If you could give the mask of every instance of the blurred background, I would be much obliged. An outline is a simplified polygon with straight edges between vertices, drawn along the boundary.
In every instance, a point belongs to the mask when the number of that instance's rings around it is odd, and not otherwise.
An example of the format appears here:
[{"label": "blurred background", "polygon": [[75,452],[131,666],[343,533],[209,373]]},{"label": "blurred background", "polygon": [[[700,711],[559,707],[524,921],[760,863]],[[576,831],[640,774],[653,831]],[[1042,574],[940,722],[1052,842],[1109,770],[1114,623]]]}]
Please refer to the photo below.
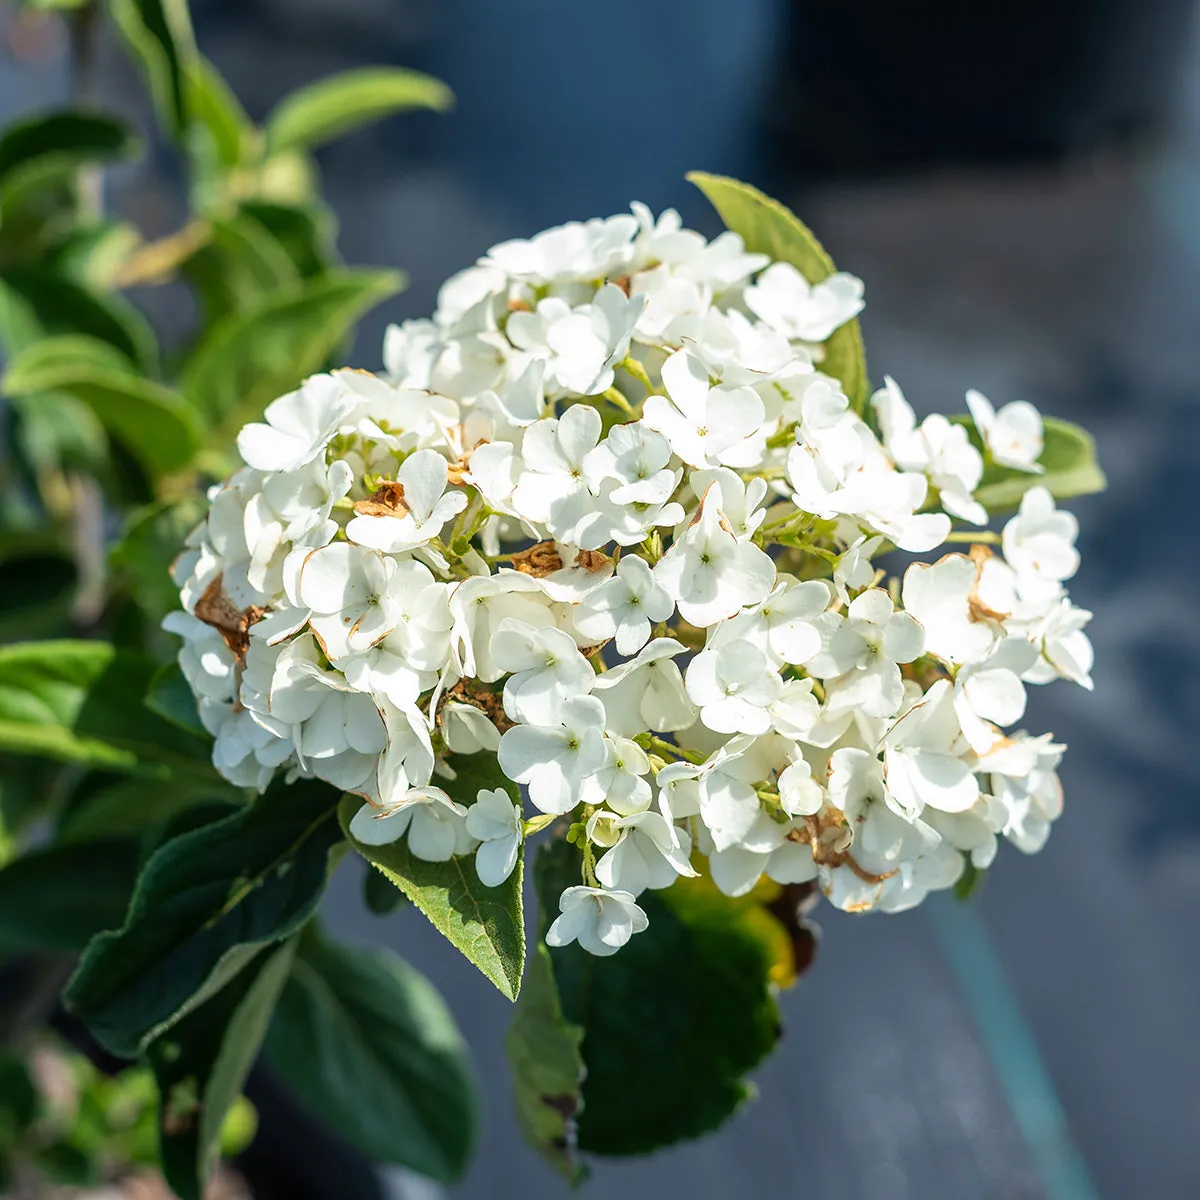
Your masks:
[{"label": "blurred background", "polygon": [[[1195,747],[1200,728],[1200,636],[1195,482],[1200,464],[1200,29],[1191,0],[1046,0],[1041,4],[777,0],[193,0],[198,41],[258,120],[284,92],[332,71],[379,61],[415,67],[447,80],[459,99],[450,115],[410,114],[342,140],[320,159],[348,262],[403,266],[411,287],[364,322],[353,361],[376,367],[385,323],[431,310],[438,282],[500,240],[644,201],[715,233],[716,217],[682,176],[692,167],[739,176],[788,202],[868,289],[864,327],[873,378],[894,374],[918,409],[957,412],[972,385],[1000,404],[1021,397],[1095,432],[1110,491],[1077,503],[1084,561],[1071,596],[1095,612],[1096,693],[1062,687],[1034,694],[1028,724],[1065,740],[1066,814],[1044,854],[1026,860],[1008,846],[972,906],[931,902],[913,914],[858,919],[818,909],[825,936],[816,968],[781,1000],[788,1028],[781,1049],[758,1076],[761,1095],[715,1136],[639,1162],[598,1163],[582,1194],[717,1199],[747,1195],[907,1200],[1184,1198],[1200,1194],[1200,954],[1200,818]],[[453,1197],[559,1197],[565,1186],[518,1138],[502,1046],[509,1004],[412,911],[380,921],[363,911],[354,863],[346,862],[327,899],[328,919],[342,936],[390,943],[441,986],[474,1048],[487,1108],[481,1150]],[[67,52],[53,24],[0,9],[0,118],[63,101]],[[280,1195],[350,1195],[339,1149],[273,1105],[252,1153],[272,1164]],[[182,184],[154,148],[140,165],[116,172],[108,200],[155,236],[178,226]],[[101,57],[100,97],[148,130],[141,85],[114,46]],[[165,336],[188,316],[173,293],[158,290],[150,316]],[[443,1194],[431,1184],[392,1176],[383,1192],[423,1200]]]}]

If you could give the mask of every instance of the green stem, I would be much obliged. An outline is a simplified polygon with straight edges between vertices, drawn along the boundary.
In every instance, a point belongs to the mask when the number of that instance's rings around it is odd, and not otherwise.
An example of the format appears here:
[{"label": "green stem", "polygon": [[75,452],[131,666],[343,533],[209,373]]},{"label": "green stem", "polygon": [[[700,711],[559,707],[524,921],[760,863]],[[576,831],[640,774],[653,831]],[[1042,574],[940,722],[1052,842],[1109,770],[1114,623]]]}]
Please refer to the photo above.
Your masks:
[{"label": "green stem", "polygon": [[652,751],[670,759],[670,761],[685,761],[694,765],[704,764],[705,756],[696,751],[692,751],[669,742],[648,732],[637,734],[633,740],[645,750]]},{"label": "green stem", "polygon": [[976,543],[999,544],[1002,536],[996,532],[988,530],[959,530],[950,532],[944,540],[948,543]]}]

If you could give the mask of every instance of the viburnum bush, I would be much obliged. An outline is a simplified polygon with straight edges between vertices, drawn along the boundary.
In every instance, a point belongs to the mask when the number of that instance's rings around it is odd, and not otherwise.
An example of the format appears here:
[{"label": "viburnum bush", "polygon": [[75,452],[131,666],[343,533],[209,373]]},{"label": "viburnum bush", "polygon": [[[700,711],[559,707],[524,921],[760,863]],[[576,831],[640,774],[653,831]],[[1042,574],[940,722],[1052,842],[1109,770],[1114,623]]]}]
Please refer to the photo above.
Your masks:
[{"label": "viburnum bush", "polygon": [[[434,986],[392,952],[339,944],[315,919],[328,880],[351,853],[365,860],[363,900],[375,915],[430,922],[515,1005],[508,1041],[517,1118],[529,1140],[573,1180],[589,1154],[637,1154],[712,1131],[736,1109],[782,1030],[776,995],[808,969],[816,946],[808,915],[820,895],[847,912],[899,912],[946,888],[965,898],[1006,842],[1038,851],[1061,809],[1058,742],[1022,727],[1028,687],[1062,679],[1090,688],[1089,615],[1065,591],[1078,566],[1075,521],[1057,502],[1104,486],[1087,434],[1017,398],[998,407],[969,391],[964,415],[918,418],[891,377],[869,384],[858,320],[865,294],[789,211],[744,183],[693,175],[728,227],[712,241],[642,207],[499,245],[441,287],[434,317],[389,328],[380,373],[342,367],[345,338],[363,311],[399,288],[396,274],[340,265],[311,149],[389,110],[449,104],[437,82],[392,67],[351,72],[295,93],[256,126],[195,47],[183,4],[109,0],[114,29],[146,70],[159,119],[187,173],[187,211],[177,231],[152,241],[102,209],[98,167],[137,149],[121,122],[84,108],[39,115],[0,136],[0,336],[7,435],[0,479],[0,826],[0,1185],[113,1180],[153,1159],[182,1200],[199,1200],[218,1158],[244,1144],[254,1125],[241,1093],[257,1060],[304,1108],[369,1158],[450,1182],[466,1170],[478,1127],[469,1059],[455,1021]],[[68,1056],[51,1023],[95,1060],[72,1068],[97,1096],[138,1095],[138,1105],[69,1130],[55,1114],[38,1064]],[[196,323],[164,356],[143,316],[119,293],[170,282],[192,289]],[[85,4],[70,17],[81,67],[99,15]],[[539,908],[526,948],[526,861]],[[113,1055],[142,1065],[109,1080]],[[158,1147],[147,1144],[151,1092]]]},{"label": "viburnum bush", "polygon": [[[792,262],[749,250],[737,231],[708,240],[635,204],[631,214],[562,227],[498,246],[442,287],[435,317],[389,328],[382,376],[349,369],[311,377],[237,435],[244,467],[210,492],[211,509],[174,567],[184,609],[167,617],[223,776],[241,787],[314,776],[361,798],[347,833],[366,849],[405,841],[410,855],[429,862],[469,859],[482,885],[498,887],[514,872],[524,840],[556,822],[579,851],[579,878],[562,892],[545,941],[609,956],[648,927],[638,896],[704,873],[728,897],[747,895],[763,877],[784,885],[812,882],[843,910],[898,912],[992,864],[1001,837],[1029,853],[1041,849],[1062,806],[1056,769],[1064,746],[1021,729],[1027,686],[1062,679],[1090,688],[1089,613],[1071,603],[1065,585],[1078,568],[1075,518],[1055,507],[1042,415],[1024,400],[995,409],[979,392],[967,393],[970,421],[916,416],[892,378],[864,403],[855,319],[863,307],[863,283],[840,271],[812,283]],[[759,214],[817,251],[782,211],[728,180],[700,177],[718,203]],[[987,530],[991,497],[1023,493],[1000,533]],[[894,574],[875,563],[895,550],[917,558]],[[460,781],[460,756],[483,761]]]}]

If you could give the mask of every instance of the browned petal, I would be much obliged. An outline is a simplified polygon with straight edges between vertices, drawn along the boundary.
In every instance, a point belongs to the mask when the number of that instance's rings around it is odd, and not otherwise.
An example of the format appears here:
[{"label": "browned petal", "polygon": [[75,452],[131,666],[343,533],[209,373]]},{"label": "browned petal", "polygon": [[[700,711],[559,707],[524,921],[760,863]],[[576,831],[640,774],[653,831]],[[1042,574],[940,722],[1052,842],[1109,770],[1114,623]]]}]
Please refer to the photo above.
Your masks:
[{"label": "browned petal", "polygon": [[564,564],[553,541],[544,541],[511,556],[511,565],[517,571],[535,577],[543,577],[563,568]]},{"label": "browned petal", "polygon": [[234,655],[239,665],[244,665],[249,643],[249,628],[264,617],[268,609],[252,605],[241,611],[226,594],[223,588],[223,576],[218,574],[205,590],[195,606],[194,613],[198,619],[219,631],[226,645]]},{"label": "browned petal", "polygon": [[395,481],[385,481],[379,485],[369,497],[354,503],[354,511],[360,515],[371,516],[405,517],[410,511],[406,504],[403,485]]}]

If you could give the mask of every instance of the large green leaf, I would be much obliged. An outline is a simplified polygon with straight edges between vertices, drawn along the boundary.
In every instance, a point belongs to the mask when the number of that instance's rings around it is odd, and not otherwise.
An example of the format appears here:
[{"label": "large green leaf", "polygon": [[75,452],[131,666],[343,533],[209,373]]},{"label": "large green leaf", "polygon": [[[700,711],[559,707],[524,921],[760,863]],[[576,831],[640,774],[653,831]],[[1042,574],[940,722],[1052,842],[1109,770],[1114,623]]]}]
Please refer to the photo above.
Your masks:
[{"label": "large green leaf", "polygon": [[[472,860],[456,858],[444,863],[427,862],[410,853],[406,839],[382,846],[365,846],[349,836],[349,823],[363,802],[355,796],[345,796],[338,813],[351,844],[413,902],[439,930],[510,999],[515,999],[520,989],[525,957],[522,893],[523,854],[510,878],[498,887],[488,888],[479,881]],[[502,787],[515,796],[515,788],[500,772],[493,755],[481,754],[453,759],[460,778],[447,789],[463,803],[473,803],[479,789]]]},{"label": "large green leaf", "polygon": [[[812,285],[821,282],[837,271],[834,263],[815,236],[789,209],[751,186],[729,178],[700,172],[692,172],[686,177],[701,190],[713,205],[728,228],[742,237],[748,251],[766,254],[773,260],[792,264]],[[825,344],[825,356],[819,369],[839,380],[856,411],[863,411],[869,392],[869,382],[859,321],[855,319],[837,329]]]},{"label": "large green leaf", "polygon": [[169,575],[170,564],[181,553],[185,539],[203,517],[207,507],[204,496],[188,495],[177,500],[160,502],[138,509],[130,515],[122,540],[110,551],[110,563],[122,576],[135,602],[152,619],[159,620],[168,612],[179,607],[179,590]]},{"label": "large green leaf", "polygon": [[268,154],[291,149],[313,149],[354,129],[393,113],[416,108],[444,111],[453,104],[453,93],[440,81],[414,71],[393,67],[375,67],[352,70],[335,75],[294,92],[282,101],[264,124]]},{"label": "large green leaf", "polygon": [[0,648],[0,750],[166,779],[175,770],[203,778],[212,775],[207,744],[186,734],[147,711],[141,705],[156,664],[139,654],[101,642],[79,641],[27,642]]},{"label": "large green leaf", "polygon": [[266,1050],[271,1066],[314,1114],[373,1161],[399,1164],[444,1183],[458,1178],[466,1166],[476,1133],[475,1101],[466,1046],[443,999],[427,979],[387,950],[340,946],[309,929],[302,938],[300,950],[268,1036]]},{"label": "large green leaf", "polygon": [[585,1070],[580,1048],[584,1031],[564,1019],[547,946],[539,942],[533,955],[506,1041],[507,1055],[512,1069],[517,1121],[527,1141],[548,1159],[572,1184],[581,1181],[584,1170],[577,1156],[577,1122],[583,1105],[582,1088]]},{"label": "large green leaf", "polygon": [[201,1200],[208,1179],[219,1157],[224,1119],[240,1093],[261,1046],[293,961],[297,940],[294,936],[276,947],[264,951],[220,991],[181,1020],[170,1031],[150,1044],[146,1054],[160,1091],[159,1128],[163,1172],[174,1194],[182,1200]]},{"label": "large green leaf", "polygon": [[152,847],[162,841],[164,832],[179,833],[178,822],[189,820],[193,812],[219,812],[219,807],[242,801],[244,793],[214,776],[209,780],[176,775],[166,787],[160,781],[135,777],[124,777],[100,784],[75,800],[62,818],[58,830],[58,839],[63,842],[86,841],[108,837],[130,837]]},{"label": "large green leaf", "polygon": [[196,697],[177,663],[170,662],[161,666],[151,681],[144,700],[146,707],[152,712],[189,733],[204,739],[211,737],[198,715]]},{"label": "large green leaf", "polygon": [[[578,1146],[602,1154],[639,1154],[713,1130],[734,1112],[751,1091],[744,1077],[773,1049],[781,1030],[770,979],[777,947],[748,916],[750,909],[715,892],[677,885],[662,892],[644,892],[637,901],[649,917],[649,927],[610,958],[592,957],[576,944],[549,951],[564,1018],[584,1031],[582,1055],[586,1070]],[[579,857],[575,848],[560,840],[542,847],[535,865],[535,878],[543,926],[556,914],[562,890],[579,883]]]},{"label": "large green leaf", "polygon": [[198,58],[186,0],[108,0],[108,7],[116,24],[147,76],[156,107],[165,125],[176,135],[182,134],[190,119],[189,76],[195,71]]},{"label": "large green leaf", "polygon": [[81,952],[91,938],[102,931],[121,926],[137,874],[138,848],[136,841],[110,839],[85,843],[53,845],[26,853],[0,870],[0,950],[10,951]]},{"label": "large green leaf", "polygon": [[125,923],[119,932],[102,935],[90,944],[64,995],[68,1005],[85,1021],[98,1041],[116,1055],[132,1056],[215,993],[249,963],[262,948],[288,938],[312,916],[325,884],[330,849],[340,838],[334,814],[335,794],[323,783],[308,781],[273,788],[246,810],[173,838],[158,848],[142,870]]},{"label": "large green leaf", "polygon": [[12,356],[44,338],[62,334],[80,334],[106,342],[118,349],[129,361],[148,374],[157,372],[157,349],[154,335],[144,317],[119,295],[94,291],[70,279],[37,267],[12,267],[0,269],[0,342],[8,356]]},{"label": "large green leaf", "polygon": [[30,189],[49,182],[70,178],[82,165],[91,162],[111,162],[131,157],[138,152],[139,143],[132,131],[118,119],[102,114],[71,110],[61,110],[33,116],[9,126],[0,138],[0,210],[7,209]]},{"label": "large green leaf", "polygon": [[294,388],[307,376],[323,368],[330,355],[366,311],[401,288],[403,280],[396,272],[365,270],[341,270],[264,297],[258,304],[226,317],[212,328],[188,361],[181,381],[182,389],[199,410],[219,424],[213,443],[217,449],[226,449],[244,423],[259,419],[267,403]]},{"label": "large green leaf", "polygon": [[218,162],[225,168],[237,166],[243,158],[253,127],[239,100],[212,63],[200,56],[191,62],[186,72],[186,86],[189,114],[193,127],[190,136],[194,136],[197,128],[202,129],[209,140]]},{"label": "large green leaf", "polygon": [[57,391],[65,392],[87,405],[110,433],[130,451],[150,476],[157,478],[187,465],[200,443],[201,427],[195,411],[182,396],[110,360],[111,347],[77,335],[65,338],[47,338],[30,346],[12,359],[0,385],[7,396],[24,396]]},{"label": "large green leaf", "polygon": [[[1090,434],[1078,426],[1057,418],[1043,417],[1044,448],[1039,461],[1044,468],[1043,474],[1032,474],[993,464],[988,465],[975,496],[989,511],[1016,508],[1023,494],[1035,485],[1045,487],[1059,500],[1103,491],[1106,486],[1106,478],[1096,459],[1094,442]],[[973,423],[968,416],[958,416],[953,419],[974,431]]]}]

